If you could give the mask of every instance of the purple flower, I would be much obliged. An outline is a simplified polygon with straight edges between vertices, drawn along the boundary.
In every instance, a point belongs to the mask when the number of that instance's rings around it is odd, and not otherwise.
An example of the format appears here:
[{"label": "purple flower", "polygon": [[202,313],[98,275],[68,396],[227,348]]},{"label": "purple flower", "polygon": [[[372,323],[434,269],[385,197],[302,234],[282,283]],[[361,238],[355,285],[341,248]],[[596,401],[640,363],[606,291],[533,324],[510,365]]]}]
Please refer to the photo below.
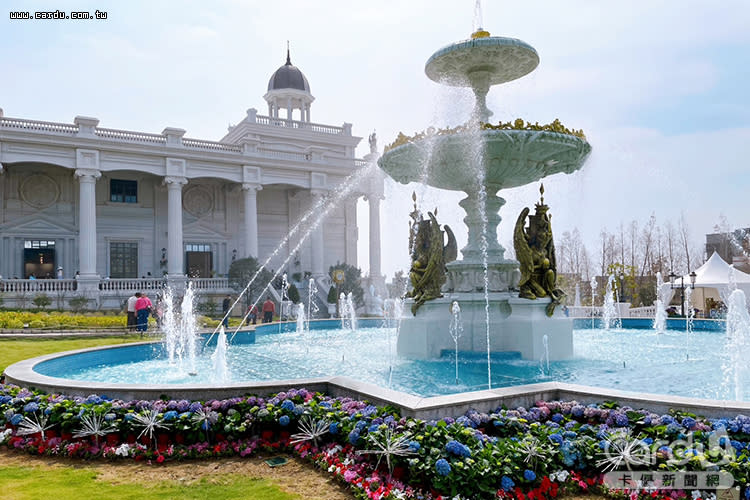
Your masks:
[{"label": "purple flower", "polygon": [[39,404],[35,402],[31,401],[33,402],[28,403],[23,407],[23,411],[27,413],[31,413],[36,412],[39,408]]},{"label": "purple flower", "polygon": [[614,422],[616,426],[621,427],[627,427],[629,424],[629,420],[626,414],[620,413],[616,413],[614,416]]}]

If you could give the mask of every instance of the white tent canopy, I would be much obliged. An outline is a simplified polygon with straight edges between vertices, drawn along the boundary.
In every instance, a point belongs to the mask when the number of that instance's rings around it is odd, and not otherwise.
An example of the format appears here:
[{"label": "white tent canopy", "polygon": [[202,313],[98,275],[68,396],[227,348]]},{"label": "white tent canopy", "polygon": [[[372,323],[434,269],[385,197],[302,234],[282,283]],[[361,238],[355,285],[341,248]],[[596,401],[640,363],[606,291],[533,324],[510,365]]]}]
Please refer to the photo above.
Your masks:
[{"label": "white tent canopy", "polygon": [[[702,266],[695,270],[696,278],[695,283],[695,287],[703,287],[722,288],[728,286],[730,279],[730,273],[734,275],[732,279],[740,288],[745,288],[738,285],[750,285],[750,274],[748,274],[736,269],[721,258],[715,251],[711,256]],[[690,279],[690,275],[685,275],[683,278],[686,285],[691,283]]]},{"label": "white tent canopy", "polygon": [[[708,260],[700,267],[694,271],[696,276],[694,286],[697,290],[691,291],[692,298],[691,305],[705,313],[706,299],[711,298],[717,301],[723,301],[728,297],[730,280],[734,282],[738,288],[744,291],[746,295],[750,297],[750,275],[735,268],[723,260],[715,251]],[[682,277],[686,289],[691,286],[691,276],[688,274]],[[679,287],[679,281],[675,279],[675,285]],[[671,291],[676,292],[680,288],[676,288]]]}]

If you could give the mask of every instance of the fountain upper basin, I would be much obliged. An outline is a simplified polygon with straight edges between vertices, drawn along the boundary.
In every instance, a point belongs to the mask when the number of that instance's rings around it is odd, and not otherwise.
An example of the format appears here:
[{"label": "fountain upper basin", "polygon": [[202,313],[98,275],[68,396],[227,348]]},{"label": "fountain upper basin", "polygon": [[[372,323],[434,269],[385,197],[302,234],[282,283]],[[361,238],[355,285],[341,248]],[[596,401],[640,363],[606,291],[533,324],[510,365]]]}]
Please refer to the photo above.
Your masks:
[{"label": "fountain upper basin", "polygon": [[430,57],[425,66],[425,72],[431,80],[453,86],[474,86],[477,82],[473,81],[474,75],[482,74],[484,85],[497,85],[517,79],[533,71],[539,65],[539,56],[533,47],[518,39],[505,37],[484,37],[454,43],[441,48]]},{"label": "fountain upper basin", "polygon": [[[521,186],[560,172],[571,173],[581,168],[591,151],[591,147],[585,139],[573,135],[547,131],[527,130],[499,130],[487,129],[474,132],[466,131],[445,135],[435,134],[396,147],[384,153],[378,163],[393,179],[403,184],[426,181],[428,185],[443,189],[469,192],[477,190],[477,175],[476,166],[480,161],[485,173],[484,185],[499,189]],[[476,147],[480,140],[482,147]],[[476,157],[481,153],[481,159]]]}]

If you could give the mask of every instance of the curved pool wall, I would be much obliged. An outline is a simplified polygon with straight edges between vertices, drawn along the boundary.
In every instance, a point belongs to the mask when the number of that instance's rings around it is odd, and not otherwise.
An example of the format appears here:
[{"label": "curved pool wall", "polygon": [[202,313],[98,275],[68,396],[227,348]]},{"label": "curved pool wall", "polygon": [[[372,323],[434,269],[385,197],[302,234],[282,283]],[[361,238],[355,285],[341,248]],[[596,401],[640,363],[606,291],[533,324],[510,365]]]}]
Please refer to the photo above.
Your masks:
[{"label": "curved pool wall", "polygon": [[[338,397],[348,397],[368,400],[376,404],[389,404],[399,408],[403,415],[426,419],[461,415],[471,408],[481,411],[492,411],[502,405],[507,407],[532,406],[539,400],[576,400],[583,404],[614,400],[623,405],[664,413],[673,407],[710,417],[717,417],[750,412],[750,402],[743,402],[639,393],[557,382],[548,382],[431,397],[419,397],[341,376],[226,384],[219,387],[211,384],[174,385],[124,384],[90,382],[52,377],[41,372],[51,373],[54,367],[63,367],[75,359],[77,363],[102,364],[111,359],[135,358],[136,354],[163,352],[164,346],[160,340],[140,343],[78,350],[37,357],[13,364],[5,370],[6,382],[51,393],[85,396],[94,393],[124,400],[161,398],[206,400],[227,398],[246,394],[265,395],[300,387]],[[242,331],[232,340],[236,343],[254,343],[255,333],[289,332],[296,329],[296,323],[258,325],[255,331]],[[719,320],[695,320],[694,330],[724,330],[724,322]],[[623,327],[650,329],[652,320],[645,318],[623,318]],[[310,329],[322,329],[340,326],[340,320],[312,320]],[[358,319],[360,326],[383,326],[384,319]],[[669,319],[668,328],[684,331],[685,319]],[[591,327],[591,319],[575,319],[576,328]],[[204,334],[203,348],[214,344],[216,336]]]}]

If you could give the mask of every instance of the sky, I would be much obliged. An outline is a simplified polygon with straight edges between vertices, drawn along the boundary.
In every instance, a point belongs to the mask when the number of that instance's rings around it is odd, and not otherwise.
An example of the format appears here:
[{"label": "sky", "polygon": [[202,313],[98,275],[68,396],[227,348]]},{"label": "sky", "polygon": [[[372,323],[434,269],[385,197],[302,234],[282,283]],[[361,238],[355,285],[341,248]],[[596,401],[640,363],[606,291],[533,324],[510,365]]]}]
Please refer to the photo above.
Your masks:
[{"label": "sky", "polygon": [[[266,114],[264,95],[269,77],[285,60],[288,39],[293,63],[305,73],[315,97],[311,112],[313,122],[337,125],[353,123],[353,134],[363,137],[356,156],[368,154],[367,135],[376,130],[381,150],[402,131],[409,135],[432,126],[456,125],[467,120],[473,103],[467,91],[444,88],[425,77],[423,64],[440,47],[468,38],[475,25],[475,0],[397,0],[157,1],[8,1],[0,5],[0,105],[6,116],[69,123],[78,115],[97,117],[102,127],[160,133],[166,126],[186,129],[188,137],[218,140],[253,107]],[[537,49],[541,62],[534,72],[516,81],[491,88],[487,101],[495,122],[521,118],[545,124],[559,118],[568,128],[583,129],[593,149],[589,160],[579,172],[545,178],[545,201],[550,207],[556,237],[577,227],[592,250],[602,229],[612,230],[635,219],[642,224],[653,214],[659,224],[685,216],[697,246],[724,215],[732,227],[750,227],[750,63],[750,4],[745,0],[725,0],[720,3],[688,0],[636,0],[625,2],[585,0],[518,2],[484,0],[481,5],[483,27],[494,35],[520,38]],[[409,266],[406,244],[411,191],[417,191],[424,209],[439,208],[439,222],[451,225],[462,247],[466,239],[459,194],[412,185],[402,186],[387,178],[382,209],[382,270],[388,276]],[[510,249],[512,225],[521,209],[538,201],[537,184],[499,192],[508,202],[500,211],[499,242]],[[106,20],[9,20],[10,10],[107,11]],[[359,265],[368,272],[367,204],[359,204]]]}]

